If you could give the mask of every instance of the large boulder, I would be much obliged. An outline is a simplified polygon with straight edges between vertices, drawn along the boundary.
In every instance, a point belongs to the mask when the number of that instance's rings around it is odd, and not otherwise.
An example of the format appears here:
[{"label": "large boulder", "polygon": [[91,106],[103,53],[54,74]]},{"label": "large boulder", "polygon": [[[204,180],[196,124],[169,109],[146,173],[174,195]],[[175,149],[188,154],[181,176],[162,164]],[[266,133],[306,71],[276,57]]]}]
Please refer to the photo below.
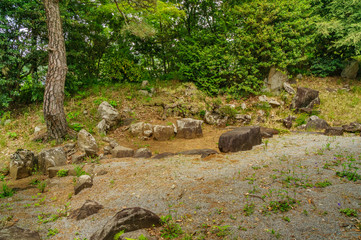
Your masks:
[{"label": "large boulder", "polygon": [[11,178],[15,180],[18,179],[24,178],[30,176],[35,165],[37,165],[37,159],[32,151],[28,150],[18,149],[13,155],[12,153],[10,164],[10,170],[9,168]]},{"label": "large boulder", "polygon": [[258,145],[262,143],[260,128],[259,126],[252,126],[248,127],[241,127],[225,133],[220,136],[218,144],[219,150],[226,153],[229,152],[235,152],[242,151],[251,150],[253,146]]},{"label": "large boulder", "polygon": [[118,111],[112,106],[107,102],[105,101],[101,103],[98,108],[98,113],[101,118],[105,120],[107,124],[111,127],[116,125],[119,121],[120,119],[120,115]]},{"label": "large boulder", "polygon": [[291,106],[290,104],[290,109],[300,110],[301,109],[311,109],[315,107],[315,105],[319,105],[320,104],[319,93],[318,91],[312,89],[300,87],[296,89],[298,90],[297,91],[296,95],[292,101]]},{"label": "large boulder", "polygon": [[153,129],[153,136],[155,140],[161,141],[165,141],[170,139],[175,136],[175,131],[174,126],[170,125],[171,126],[155,125]]},{"label": "large boulder", "polygon": [[330,126],[325,120],[321,119],[317,116],[311,116],[308,121],[306,125],[306,130],[321,130],[328,129]]},{"label": "large boulder", "polygon": [[38,155],[39,170],[45,174],[47,174],[47,172],[48,168],[57,166],[61,166],[66,165],[67,158],[66,155],[64,148],[60,147],[55,147],[57,148],[53,148],[41,151]]},{"label": "large boulder", "polygon": [[69,218],[72,218],[77,220],[81,220],[87,218],[87,217],[92,215],[98,213],[98,211],[104,208],[103,206],[96,202],[91,200],[85,200],[87,201],[83,204],[81,208],[75,210],[70,213]]},{"label": "large boulder", "polygon": [[359,69],[359,65],[358,61],[355,60],[348,63],[343,70],[341,74],[341,77],[351,79],[356,79]]},{"label": "large boulder", "polygon": [[280,93],[283,88],[283,84],[288,80],[288,75],[278,70],[274,67],[273,66],[270,70],[267,81],[267,90],[273,93],[278,94]]},{"label": "large boulder", "polygon": [[78,133],[78,138],[77,142],[78,146],[81,151],[92,150],[93,152],[97,152],[98,150],[98,146],[95,139],[90,133],[83,129]]},{"label": "large boulder", "polygon": [[177,120],[177,137],[180,138],[191,139],[204,136],[203,135],[202,131],[202,127],[203,121],[189,118],[184,118],[180,120]]},{"label": "large boulder", "polygon": [[93,234],[90,238],[90,240],[113,240],[115,235],[121,231],[129,232],[145,228],[157,227],[161,225],[161,219],[157,215],[150,211],[139,207],[129,208],[124,209],[119,212],[111,219],[100,229]]},{"label": "large boulder", "polygon": [[91,177],[92,176],[86,175],[81,175],[77,180],[76,185],[74,187],[74,192],[76,196],[80,191],[81,191],[86,188],[91,188],[93,185],[93,181]]},{"label": "large boulder", "polygon": [[16,226],[11,226],[11,227],[0,229],[0,240],[41,240],[39,233],[31,230],[25,229],[20,228]]},{"label": "large boulder", "polygon": [[121,146],[116,146],[115,148],[111,150],[111,154],[113,158],[118,158],[133,157],[134,153],[134,150],[132,149]]}]

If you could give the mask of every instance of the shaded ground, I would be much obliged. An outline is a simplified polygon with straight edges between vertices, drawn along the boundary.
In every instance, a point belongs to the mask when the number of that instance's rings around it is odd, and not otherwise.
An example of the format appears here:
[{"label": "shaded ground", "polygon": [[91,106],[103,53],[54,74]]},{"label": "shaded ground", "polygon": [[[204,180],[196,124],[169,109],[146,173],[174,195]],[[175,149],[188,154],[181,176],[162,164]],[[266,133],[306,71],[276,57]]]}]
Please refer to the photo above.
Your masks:
[{"label": "shaded ground", "polygon": [[[144,159],[113,159],[103,160],[98,164],[87,164],[84,170],[96,173],[103,169],[109,172],[105,175],[95,176],[93,188],[83,190],[80,194],[73,196],[73,177],[56,178],[50,179],[46,193],[37,194],[38,190],[34,188],[18,191],[12,198],[0,199],[0,212],[3,225],[9,225],[16,222],[17,226],[38,230],[45,239],[49,229],[60,230],[52,239],[81,239],[88,238],[118,211],[123,208],[139,206],[150,210],[159,215],[171,215],[185,233],[192,235],[196,239],[360,239],[361,190],[360,179],[354,182],[336,175],[337,171],[360,174],[361,154],[361,140],[360,136],[332,137],[302,133],[275,137],[249,151],[230,154],[213,155],[206,158],[178,156],[160,160]],[[48,213],[57,214],[67,202],[72,210],[80,207],[86,199],[95,200],[106,207],[97,214],[80,221],[69,219],[63,217],[47,223],[40,223]],[[343,209],[355,210],[358,215],[348,217],[339,211]],[[30,179],[16,181],[18,187],[28,186]],[[161,228],[150,231],[159,240]],[[187,235],[182,234],[179,240]]]}]

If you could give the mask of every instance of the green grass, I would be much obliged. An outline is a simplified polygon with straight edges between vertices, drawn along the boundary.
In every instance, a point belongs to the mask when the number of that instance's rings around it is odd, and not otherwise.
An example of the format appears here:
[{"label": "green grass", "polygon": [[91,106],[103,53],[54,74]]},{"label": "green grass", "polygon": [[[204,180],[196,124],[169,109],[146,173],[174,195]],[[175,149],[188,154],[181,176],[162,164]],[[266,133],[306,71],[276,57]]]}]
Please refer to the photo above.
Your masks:
[{"label": "green grass", "polygon": [[349,217],[357,217],[358,215],[356,210],[348,208],[344,208],[346,209],[340,209],[340,213],[342,213]]}]

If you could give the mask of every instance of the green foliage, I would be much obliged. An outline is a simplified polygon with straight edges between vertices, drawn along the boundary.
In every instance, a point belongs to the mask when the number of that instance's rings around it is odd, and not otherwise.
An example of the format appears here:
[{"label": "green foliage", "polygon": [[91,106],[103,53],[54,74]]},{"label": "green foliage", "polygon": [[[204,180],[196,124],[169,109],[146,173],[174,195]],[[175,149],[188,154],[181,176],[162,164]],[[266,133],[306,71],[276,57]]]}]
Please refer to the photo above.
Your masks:
[{"label": "green foliage", "polygon": [[3,182],[2,185],[2,192],[0,194],[0,198],[4,198],[13,196],[14,192],[13,189],[12,189],[8,186],[6,182]]},{"label": "green foliage", "polygon": [[302,126],[300,125],[306,124],[306,121],[309,116],[307,113],[303,113],[301,114],[296,118],[295,123],[296,128],[298,126]]},{"label": "green foliage", "polygon": [[330,186],[333,184],[331,182],[326,179],[325,181],[321,182],[319,182],[315,183],[315,186],[320,188],[324,188],[328,186]]},{"label": "green foliage", "polygon": [[84,125],[80,123],[72,123],[68,125],[70,126],[69,127],[74,130],[78,132],[85,127],[84,126]]},{"label": "green foliage", "polygon": [[219,237],[224,237],[230,234],[230,228],[229,230],[230,226],[228,225],[224,225],[226,226],[212,226],[212,230],[211,232],[216,234]]},{"label": "green foliage", "polygon": [[178,224],[174,222],[171,215],[166,215],[168,216],[161,217],[162,227],[161,231],[160,229],[161,235],[162,237],[166,239],[171,239],[176,238],[180,235],[183,234],[183,230],[181,228]]},{"label": "green foliage", "polygon": [[348,208],[344,208],[346,209],[340,209],[340,213],[342,213],[349,217],[357,217],[358,215],[356,210]]},{"label": "green foliage", "polygon": [[53,229],[48,229],[48,231],[47,236],[50,237],[54,236],[59,233],[59,230],[55,228]]},{"label": "green foliage", "polygon": [[82,175],[90,175],[82,169],[82,166],[76,166],[75,168],[76,176],[79,177]]},{"label": "green foliage", "polygon": [[125,232],[125,230],[122,230],[120,231],[116,234],[114,235],[113,239],[116,240],[120,239],[121,237]]},{"label": "green foliage", "polygon": [[297,203],[296,200],[290,197],[286,197],[286,199],[285,200],[275,201],[271,201],[268,206],[268,210],[275,212],[286,212],[292,209],[295,204]]},{"label": "green foliage", "polygon": [[64,177],[68,175],[68,170],[62,169],[61,169],[57,172],[57,176],[60,177]]},{"label": "green foliage", "polygon": [[249,216],[253,214],[255,210],[255,204],[253,203],[249,204],[247,204],[243,207],[243,211],[245,215],[245,216]]},{"label": "green foliage", "polygon": [[37,184],[37,188],[39,189],[40,193],[44,193],[45,189],[47,185],[46,181],[42,181]]}]

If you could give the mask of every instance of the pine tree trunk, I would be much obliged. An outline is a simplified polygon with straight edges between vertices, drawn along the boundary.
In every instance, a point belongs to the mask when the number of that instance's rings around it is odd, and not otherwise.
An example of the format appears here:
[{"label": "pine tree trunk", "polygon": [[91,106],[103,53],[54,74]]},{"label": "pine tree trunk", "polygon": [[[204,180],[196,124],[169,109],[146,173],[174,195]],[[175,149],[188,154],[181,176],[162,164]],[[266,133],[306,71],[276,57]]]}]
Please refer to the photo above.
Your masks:
[{"label": "pine tree trunk", "polygon": [[57,141],[61,141],[67,133],[67,124],[64,109],[64,88],[67,71],[66,55],[65,42],[62,27],[59,8],[59,0],[43,0],[45,7],[49,39],[48,48],[49,56],[48,69],[45,88],[43,109],[44,117],[47,127],[47,133],[48,139],[56,139]]}]

